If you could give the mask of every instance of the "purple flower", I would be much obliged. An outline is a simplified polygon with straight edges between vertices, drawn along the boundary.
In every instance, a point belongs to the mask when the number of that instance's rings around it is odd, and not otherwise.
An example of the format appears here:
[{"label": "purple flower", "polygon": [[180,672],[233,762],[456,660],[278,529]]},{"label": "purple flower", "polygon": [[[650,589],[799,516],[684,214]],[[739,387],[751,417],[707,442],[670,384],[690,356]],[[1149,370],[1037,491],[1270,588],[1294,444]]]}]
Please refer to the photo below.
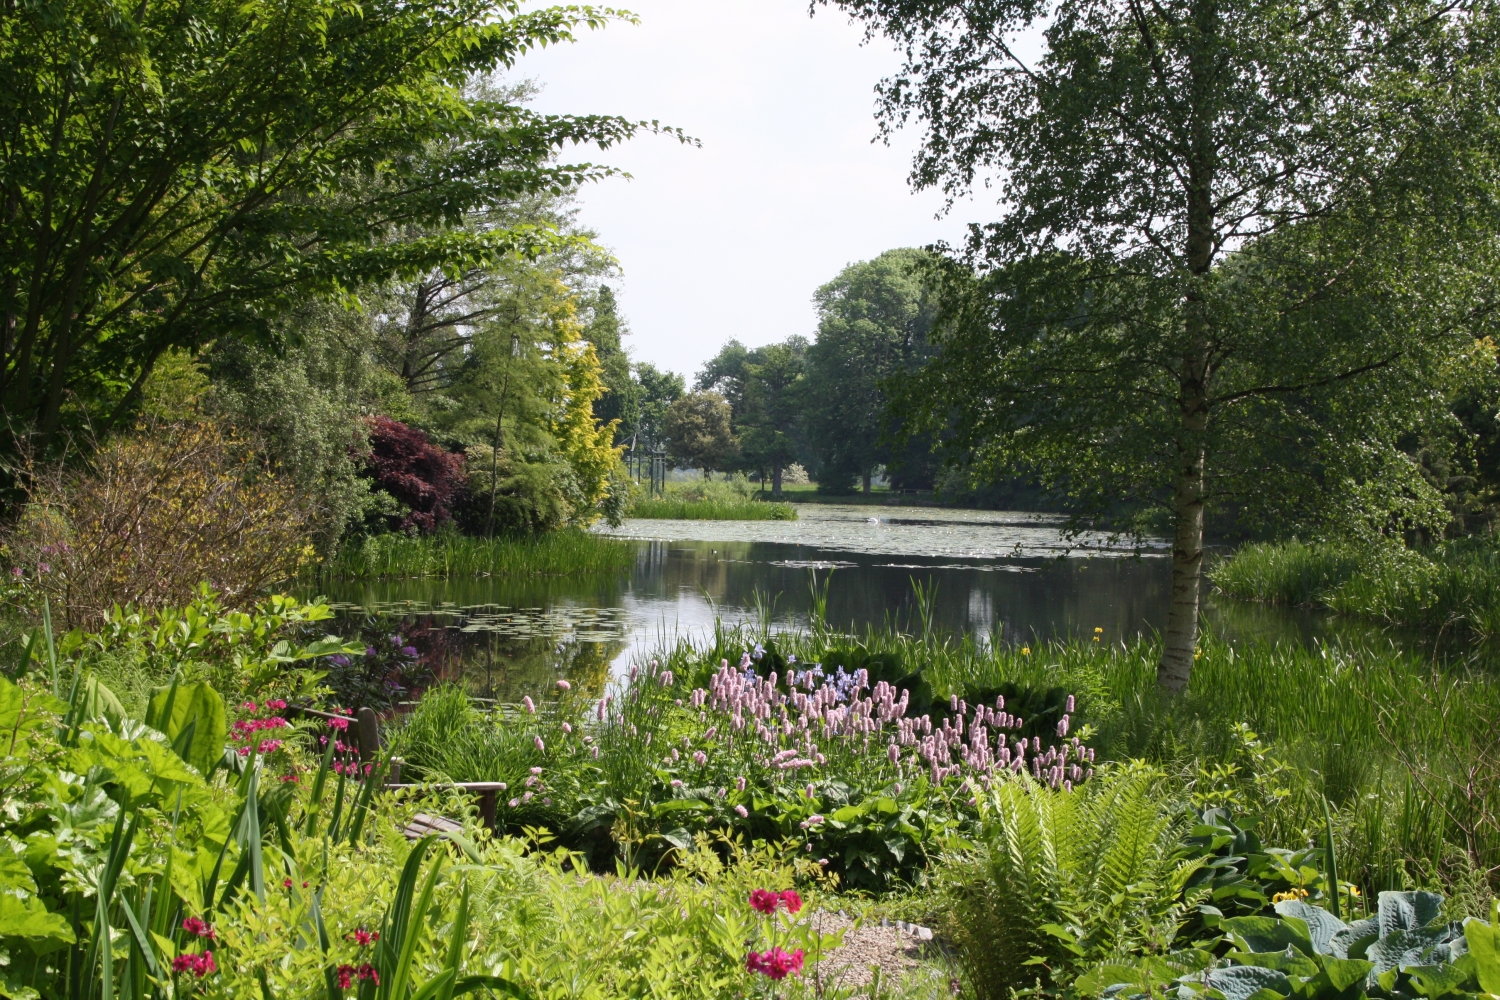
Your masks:
[{"label": "purple flower", "polygon": [[341,654],[336,654],[329,658],[330,662],[334,665],[342,667],[346,667],[350,665],[350,660],[345,656]]},{"label": "purple flower", "polygon": [[372,658],[376,656],[377,652],[373,646],[366,647],[365,656],[368,658]]},{"label": "purple flower", "polygon": [[410,658],[416,658],[419,654],[417,649],[412,646],[406,646],[401,649],[402,656],[403,655]]}]

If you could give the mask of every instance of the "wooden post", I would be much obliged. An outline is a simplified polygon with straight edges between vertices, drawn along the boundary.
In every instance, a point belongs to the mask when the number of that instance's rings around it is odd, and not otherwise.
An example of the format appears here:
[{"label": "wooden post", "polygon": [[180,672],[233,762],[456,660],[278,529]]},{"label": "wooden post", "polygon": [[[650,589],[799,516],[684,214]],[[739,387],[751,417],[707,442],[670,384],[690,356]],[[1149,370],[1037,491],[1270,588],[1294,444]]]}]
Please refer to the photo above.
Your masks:
[{"label": "wooden post", "polygon": [[379,722],[377,714],[370,707],[361,707],[357,713],[357,739],[360,763],[368,763],[377,757],[380,749]]}]

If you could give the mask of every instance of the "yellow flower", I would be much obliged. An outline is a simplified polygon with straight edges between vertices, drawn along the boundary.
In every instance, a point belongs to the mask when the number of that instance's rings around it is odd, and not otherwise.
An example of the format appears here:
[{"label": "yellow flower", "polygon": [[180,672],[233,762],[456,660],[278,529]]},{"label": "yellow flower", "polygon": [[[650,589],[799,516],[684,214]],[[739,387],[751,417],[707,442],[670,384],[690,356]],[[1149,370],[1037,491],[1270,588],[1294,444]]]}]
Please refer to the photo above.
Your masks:
[{"label": "yellow flower", "polygon": [[1356,886],[1350,885],[1348,889],[1349,894],[1354,897],[1359,897],[1361,894],[1359,888]]},{"label": "yellow flower", "polygon": [[1103,633],[1104,629],[1101,627],[1095,627],[1094,630],[1095,634]]},{"label": "yellow flower", "polygon": [[1021,654],[1026,656],[1030,655],[1031,651],[1029,646],[1023,646],[1021,650]]}]

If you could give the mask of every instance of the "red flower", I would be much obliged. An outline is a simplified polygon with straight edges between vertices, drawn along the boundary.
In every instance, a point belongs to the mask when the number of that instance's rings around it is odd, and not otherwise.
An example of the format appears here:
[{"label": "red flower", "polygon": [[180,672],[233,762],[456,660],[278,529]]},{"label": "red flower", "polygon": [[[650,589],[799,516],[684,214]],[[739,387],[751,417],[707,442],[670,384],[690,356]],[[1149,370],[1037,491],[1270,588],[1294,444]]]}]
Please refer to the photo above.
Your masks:
[{"label": "red flower", "polygon": [[195,916],[188,916],[182,923],[182,929],[195,936],[211,940],[215,939],[215,931],[200,918]]},{"label": "red flower", "polygon": [[754,910],[769,915],[774,913],[780,900],[779,896],[774,892],[764,889],[756,889],[750,894],[749,903]]},{"label": "red flower", "polygon": [[379,940],[379,932],[375,931],[370,931],[364,928],[357,928],[352,934],[352,936],[358,946],[365,947]]},{"label": "red flower", "polygon": [[205,950],[202,954],[185,953],[174,958],[172,964],[172,971],[176,973],[191,972],[195,977],[200,978],[216,972],[217,968],[211,951]]},{"label": "red flower", "polygon": [[358,970],[358,976],[361,981],[368,980],[372,981],[375,986],[379,986],[380,981],[378,973],[374,966],[369,963],[363,963]]},{"label": "red flower", "polygon": [[803,968],[805,953],[801,948],[790,954],[777,946],[763,953],[750,952],[747,956],[746,967],[748,971],[758,972],[773,980],[782,980],[789,974],[800,974]]},{"label": "red flower", "polygon": [[802,907],[802,900],[799,894],[794,890],[783,890],[779,895],[779,899],[789,913],[796,914]]},{"label": "red flower", "polygon": [[337,967],[338,985],[340,989],[348,989],[351,987],[355,970],[353,966],[345,964]]}]

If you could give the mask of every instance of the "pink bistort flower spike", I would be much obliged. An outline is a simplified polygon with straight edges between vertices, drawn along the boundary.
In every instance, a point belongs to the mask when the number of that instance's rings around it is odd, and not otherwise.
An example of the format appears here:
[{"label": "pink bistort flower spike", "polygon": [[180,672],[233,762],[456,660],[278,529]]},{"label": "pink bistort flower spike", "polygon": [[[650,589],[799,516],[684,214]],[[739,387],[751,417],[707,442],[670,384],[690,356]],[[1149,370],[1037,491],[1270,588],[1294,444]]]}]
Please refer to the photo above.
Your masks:
[{"label": "pink bistort flower spike", "polygon": [[523,696],[522,703],[525,709],[529,713],[534,713],[536,710],[535,705],[531,697],[528,694],[527,696]]}]

